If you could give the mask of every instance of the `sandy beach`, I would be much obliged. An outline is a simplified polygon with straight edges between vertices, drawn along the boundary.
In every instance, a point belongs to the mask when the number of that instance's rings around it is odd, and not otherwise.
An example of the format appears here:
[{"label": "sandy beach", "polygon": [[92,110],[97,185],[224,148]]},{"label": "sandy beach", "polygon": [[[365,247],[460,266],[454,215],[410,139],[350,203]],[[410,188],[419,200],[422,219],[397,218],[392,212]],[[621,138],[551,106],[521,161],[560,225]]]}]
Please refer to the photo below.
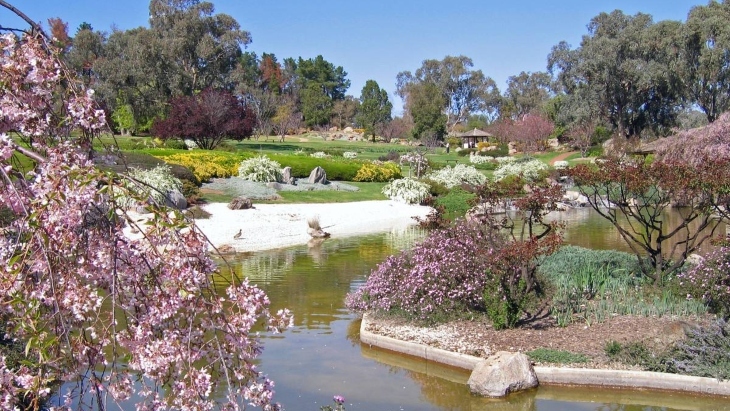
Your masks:
[{"label": "sandy beach", "polygon": [[[318,217],[322,228],[334,238],[339,238],[405,229],[409,226],[417,223],[413,217],[425,217],[432,209],[426,206],[410,205],[390,200],[341,203],[305,204],[255,204],[253,209],[243,210],[230,210],[225,203],[215,203],[204,205],[204,209],[211,214],[211,218],[194,220],[196,224],[216,248],[221,250],[241,252],[256,251],[306,244],[312,237],[307,233],[307,219]],[[240,238],[234,238],[240,229],[241,233]]]}]

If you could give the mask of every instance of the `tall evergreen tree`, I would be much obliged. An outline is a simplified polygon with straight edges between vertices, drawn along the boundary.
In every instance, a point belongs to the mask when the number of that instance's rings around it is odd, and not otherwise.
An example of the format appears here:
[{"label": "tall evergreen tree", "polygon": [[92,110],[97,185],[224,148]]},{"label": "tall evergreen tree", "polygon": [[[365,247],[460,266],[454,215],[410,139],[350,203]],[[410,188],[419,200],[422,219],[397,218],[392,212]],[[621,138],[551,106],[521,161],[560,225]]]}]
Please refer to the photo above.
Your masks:
[{"label": "tall evergreen tree", "polygon": [[386,90],[380,88],[377,82],[373,80],[368,80],[362,90],[360,98],[360,108],[356,118],[359,125],[365,129],[365,134],[371,134],[373,142],[375,142],[376,132],[380,126],[391,120],[392,103],[389,100],[388,95]]}]

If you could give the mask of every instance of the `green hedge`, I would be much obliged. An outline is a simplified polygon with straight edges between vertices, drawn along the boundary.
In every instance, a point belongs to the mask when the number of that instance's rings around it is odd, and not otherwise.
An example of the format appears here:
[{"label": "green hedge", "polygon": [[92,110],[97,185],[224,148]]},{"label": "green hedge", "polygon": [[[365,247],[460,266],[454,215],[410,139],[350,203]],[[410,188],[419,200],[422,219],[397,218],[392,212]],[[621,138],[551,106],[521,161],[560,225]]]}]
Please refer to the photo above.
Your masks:
[{"label": "green hedge", "polygon": [[268,156],[273,160],[279,162],[282,167],[291,167],[292,176],[298,178],[304,178],[308,177],[313,169],[319,166],[325,170],[328,180],[337,181],[353,181],[363,162],[343,159],[326,159],[297,155],[284,155],[277,154]]}]

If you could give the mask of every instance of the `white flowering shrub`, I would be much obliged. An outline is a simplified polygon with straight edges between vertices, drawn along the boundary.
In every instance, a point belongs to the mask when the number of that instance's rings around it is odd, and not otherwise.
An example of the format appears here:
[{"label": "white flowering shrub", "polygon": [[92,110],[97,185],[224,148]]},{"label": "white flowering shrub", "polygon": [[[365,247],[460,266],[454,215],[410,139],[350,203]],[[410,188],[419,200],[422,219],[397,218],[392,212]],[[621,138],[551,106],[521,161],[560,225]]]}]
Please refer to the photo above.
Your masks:
[{"label": "white flowering shrub", "polygon": [[497,181],[501,180],[508,176],[515,175],[515,176],[520,175],[526,180],[531,181],[536,181],[540,176],[541,172],[548,169],[548,166],[544,163],[535,159],[529,159],[523,160],[521,159],[518,161],[503,163],[495,170],[494,177]]},{"label": "white flowering shrub", "polygon": [[429,185],[411,178],[405,178],[392,181],[382,188],[382,193],[392,200],[404,202],[408,204],[419,204],[426,198],[429,196]]},{"label": "white flowering shrub", "polygon": [[487,181],[487,177],[475,168],[473,166],[469,166],[462,164],[458,164],[452,168],[451,166],[447,166],[439,170],[436,170],[426,175],[425,177],[444,185],[449,189],[462,184],[479,185],[483,184]]},{"label": "white flowering shrub", "polygon": [[[140,169],[134,168],[130,170],[129,176],[135,181],[126,183],[128,189],[144,198],[152,199],[156,204],[165,204],[165,197],[171,191],[178,191],[182,192],[182,182],[172,174],[171,169],[168,165],[160,165],[152,169]],[[130,207],[137,202],[133,199],[124,195],[117,200],[125,206]]]},{"label": "white flowering shrub", "polygon": [[343,157],[347,159],[353,159],[357,158],[357,154],[358,153],[354,152],[347,151],[343,153]]},{"label": "white flowering shrub", "polygon": [[259,156],[242,161],[239,167],[239,177],[240,177],[246,180],[257,182],[282,182],[282,176],[281,167],[278,162],[271,160],[265,156]]},{"label": "white flowering shrub", "polygon": [[517,159],[516,157],[512,157],[509,156],[505,157],[496,157],[495,160],[500,164],[509,164],[513,163],[517,161]]},{"label": "white flowering shrub", "polygon": [[566,161],[561,161],[556,161],[553,163],[553,167],[558,170],[563,170],[569,167],[569,163]]},{"label": "white flowering shrub", "polygon": [[319,158],[328,158],[331,156],[321,151],[319,152],[317,152],[310,154],[310,157]]},{"label": "white flowering shrub", "polygon": [[470,153],[469,159],[471,164],[485,164],[490,162],[494,160],[490,157],[486,156],[476,155],[474,153]]},{"label": "white flowering shrub", "polygon": [[191,139],[185,139],[184,142],[184,144],[188,150],[198,149],[199,147],[195,141]]},{"label": "white flowering shrub", "polygon": [[295,150],[293,154],[296,155],[306,155],[306,154],[305,150],[301,149],[296,149],[298,150]]}]

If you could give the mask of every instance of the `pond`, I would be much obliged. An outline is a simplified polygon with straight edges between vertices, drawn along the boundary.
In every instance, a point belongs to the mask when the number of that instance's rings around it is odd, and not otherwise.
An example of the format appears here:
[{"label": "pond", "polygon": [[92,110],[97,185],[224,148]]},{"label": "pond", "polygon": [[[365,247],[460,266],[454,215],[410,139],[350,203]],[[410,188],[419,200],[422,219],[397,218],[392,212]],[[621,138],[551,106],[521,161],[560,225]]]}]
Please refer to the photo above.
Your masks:
[{"label": "pond", "polygon": [[[288,410],[319,410],[320,406],[330,404],[334,394],[344,396],[347,411],[374,410],[530,410],[537,411],[574,410],[730,410],[727,400],[662,393],[545,387],[503,400],[490,400],[472,396],[465,384],[469,376],[468,372],[362,345],[359,341],[359,318],[344,307],[344,295],[363,284],[371,270],[387,256],[408,247],[424,235],[417,228],[404,231],[346,239],[329,239],[317,245],[235,255],[228,259],[234,270],[247,276],[268,293],[274,311],[286,307],[295,313],[295,326],[282,334],[263,336],[265,349],[261,359],[261,369],[276,382],[276,399]],[[597,248],[619,248],[608,227],[599,230],[605,237],[569,232],[567,242]],[[590,216],[578,216],[576,226],[585,225]],[[590,239],[589,245],[575,239]]]}]

